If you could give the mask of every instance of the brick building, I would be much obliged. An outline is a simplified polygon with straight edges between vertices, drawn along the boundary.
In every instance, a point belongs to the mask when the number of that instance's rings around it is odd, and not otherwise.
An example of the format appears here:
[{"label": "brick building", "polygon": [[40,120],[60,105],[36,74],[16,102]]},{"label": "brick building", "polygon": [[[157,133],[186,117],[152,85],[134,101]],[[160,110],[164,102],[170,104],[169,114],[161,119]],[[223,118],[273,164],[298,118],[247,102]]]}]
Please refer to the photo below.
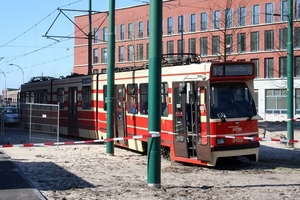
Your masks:
[{"label": "brick building", "polygon": [[[287,0],[262,1],[254,0],[213,0],[209,1],[201,0],[175,0],[163,2],[163,30],[162,49],[164,54],[182,52],[199,53],[204,60],[218,59],[223,60],[250,60],[256,63],[257,69],[257,77],[255,81],[256,101],[259,115],[266,120],[286,120],[287,108],[287,93],[286,89],[287,81],[287,31],[288,9]],[[116,35],[115,54],[115,67],[140,66],[148,62],[149,26],[149,4],[115,9],[115,31]],[[105,72],[107,67],[108,23],[108,11],[92,15],[93,41],[93,73]],[[294,100],[295,116],[300,118],[300,0],[294,0],[294,21],[293,25],[294,45]],[[88,73],[88,41],[82,32],[75,26],[74,67],[74,73]],[[88,15],[75,16],[75,22],[86,34],[88,31]]]}]

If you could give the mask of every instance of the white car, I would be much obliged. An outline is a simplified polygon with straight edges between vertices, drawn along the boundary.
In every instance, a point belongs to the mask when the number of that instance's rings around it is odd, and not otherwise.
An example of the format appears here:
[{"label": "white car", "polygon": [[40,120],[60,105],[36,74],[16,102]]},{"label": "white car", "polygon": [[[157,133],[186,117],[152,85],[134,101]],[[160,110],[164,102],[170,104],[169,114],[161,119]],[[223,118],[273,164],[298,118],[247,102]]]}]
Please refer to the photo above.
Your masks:
[{"label": "white car", "polygon": [[5,126],[10,125],[17,125],[19,122],[19,116],[17,107],[4,107],[3,109],[2,107],[1,115],[1,119]]}]

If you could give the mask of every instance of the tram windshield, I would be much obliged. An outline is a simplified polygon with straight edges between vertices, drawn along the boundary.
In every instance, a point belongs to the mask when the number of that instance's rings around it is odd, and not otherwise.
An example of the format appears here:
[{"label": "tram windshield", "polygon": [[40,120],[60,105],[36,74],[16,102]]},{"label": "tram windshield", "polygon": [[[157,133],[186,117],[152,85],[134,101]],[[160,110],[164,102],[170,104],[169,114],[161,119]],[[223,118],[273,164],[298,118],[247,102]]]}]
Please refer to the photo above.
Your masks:
[{"label": "tram windshield", "polygon": [[211,106],[210,113],[210,117],[213,119],[221,118],[224,122],[227,118],[248,117],[250,120],[253,116],[257,115],[255,103],[253,98],[246,84],[242,82],[238,83],[217,83],[211,84],[210,104]]}]

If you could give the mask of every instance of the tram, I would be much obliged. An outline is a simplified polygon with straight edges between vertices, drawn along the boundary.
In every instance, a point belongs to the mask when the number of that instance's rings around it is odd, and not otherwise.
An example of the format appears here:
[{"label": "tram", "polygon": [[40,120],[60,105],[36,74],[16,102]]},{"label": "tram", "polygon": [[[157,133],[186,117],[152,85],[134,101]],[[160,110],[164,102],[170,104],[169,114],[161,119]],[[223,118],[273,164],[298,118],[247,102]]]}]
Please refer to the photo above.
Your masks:
[{"label": "tram", "polygon": [[[258,161],[259,142],[255,140],[246,140],[242,137],[258,137],[258,120],[254,97],[253,81],[256,74],[256,68],[253,62],[241,61],[201,61],[197,54],[184,54],[184,57],[164,54],[162,63],[161,104],[160,109],[148,107],[148,66],[136,67],[116,68],[115,72],[114,119],[114,137],[122,137],[140,135],[148,135],[148,109],[155,109],[161,113],[161,132],[160,130],[162,154],[169,157],[175,161],[207,166],[216,166],[218,159],[232,157],[244,156],[254,161]],[[107,74],[83,75],[75,74],[65,77],[33,77],[29,82],[22,85],[20,96],[22,106],[27,103],[60,104],[59,133],[72,136],[93,139],[105,139],[107,122]],[[147,139],[115,141],[115,145],[143,152],[147,151]],[[21,120],[24,124],[28,123],[28,116],[22,116],[27,107],[21,106]],[[229,138],[224,136],[233,136]]]}]

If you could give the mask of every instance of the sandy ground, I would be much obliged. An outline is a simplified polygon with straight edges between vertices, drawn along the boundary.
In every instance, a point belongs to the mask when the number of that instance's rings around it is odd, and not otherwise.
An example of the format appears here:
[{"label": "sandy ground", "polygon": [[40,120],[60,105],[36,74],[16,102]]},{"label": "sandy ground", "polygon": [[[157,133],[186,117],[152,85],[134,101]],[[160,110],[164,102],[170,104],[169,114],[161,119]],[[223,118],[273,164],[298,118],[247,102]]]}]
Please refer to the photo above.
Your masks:
[{"label": "sandy ground", "polygon": [[[247,160],[241,160],[243,164],[226,167],[220,169],[192,166],[170,161],[162,158],[161,163],[161,189],[150,188],[147,184],[147,156],[115,147],[115,156],[106,156],[106,146],[102,144],[79,145],[38,147],[17,147],[0,149],[11,157],[37,189],[48,199],[62,199],[66,200],[77,199],[173,199],[261,199],[300,199],[300,143],[295,144],[295,148],[291,149],[287,145],[278,142],[262,141],[260,151],[259,162],[255,163]],[[286,125],[282,123],[260,123],[267,126],[266,138],[273,137],[277,138],[286,136]],[[300,131],[296,125],[295,130],[295,139],[300,139]]]}]

